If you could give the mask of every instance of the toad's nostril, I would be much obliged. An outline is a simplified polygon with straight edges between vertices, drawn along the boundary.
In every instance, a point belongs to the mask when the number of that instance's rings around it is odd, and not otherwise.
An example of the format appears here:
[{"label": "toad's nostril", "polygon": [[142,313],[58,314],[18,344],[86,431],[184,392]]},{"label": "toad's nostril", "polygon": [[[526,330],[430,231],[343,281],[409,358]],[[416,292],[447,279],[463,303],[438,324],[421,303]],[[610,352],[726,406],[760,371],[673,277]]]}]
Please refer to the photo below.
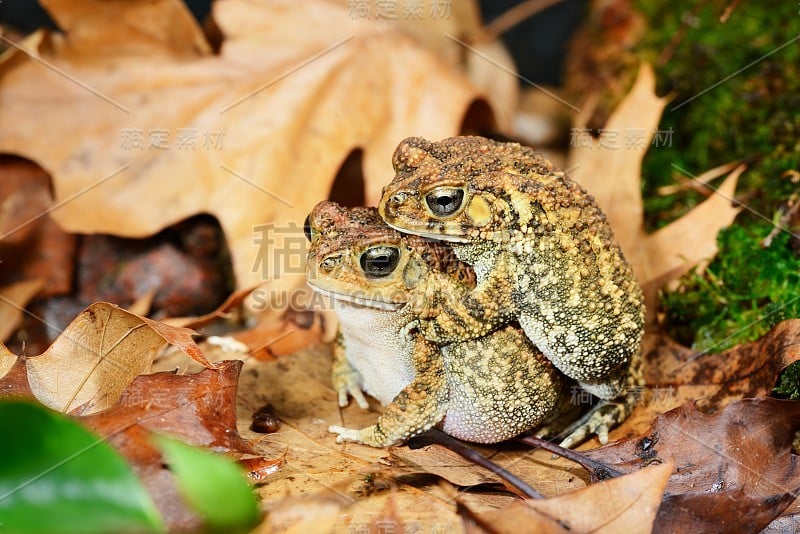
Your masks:
[{"label": "toad's nostril", "polygon": [[399,205],[405,202],[407,196],[405,193],[399,192],[401,193],[396,193],[391,196],[389,200],[394,205]]}]

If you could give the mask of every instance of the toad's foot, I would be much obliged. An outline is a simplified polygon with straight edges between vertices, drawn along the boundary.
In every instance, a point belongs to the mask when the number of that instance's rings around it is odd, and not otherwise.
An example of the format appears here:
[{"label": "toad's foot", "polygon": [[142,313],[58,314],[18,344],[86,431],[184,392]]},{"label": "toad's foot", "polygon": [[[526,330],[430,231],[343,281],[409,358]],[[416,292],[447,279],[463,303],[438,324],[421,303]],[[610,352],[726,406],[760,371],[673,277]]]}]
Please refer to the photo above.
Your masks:
[{"label": "toad's foot", "polygon": [[352,442],[363,444],[378,448],[385,447],[396,444],[423,431],[428,429],[428,427],[416,431],[405,433],[387,433],[377,424],[361,429],[354,429],[333,425],[328,427],[328,431],[337,435],[336,440],[337,443]]},{"label": "toad's foot", "polygon": [[361,375],[356,371],[351,369],[346,371],[342,370],[334,373],[332,379],[333,386],[338,395],[338,405],[345,408],[348,404],[348,397],[352,397],[361,409],[366,409],[370,408],[366,400],[362,391],[362,380]]},{"label": "toad's foot", "polygon": [[360,443],[362,442],[360,438],[361,430],[332,425],[328,427],[328,432],[332,433],[337,434],[336,441],[338,443],[343,443],[347,441]]},{"label": "toad's foot", "polygon": [[565,430],[567,436],[559,445],[563,447],[570,448],[595,435],[597,436],[601,444],[605,445],[608,441],[608,434],[610,430],[626,419],[630,412],[630,407],[624,402],[602,401],[590,410],[587,414]]}]

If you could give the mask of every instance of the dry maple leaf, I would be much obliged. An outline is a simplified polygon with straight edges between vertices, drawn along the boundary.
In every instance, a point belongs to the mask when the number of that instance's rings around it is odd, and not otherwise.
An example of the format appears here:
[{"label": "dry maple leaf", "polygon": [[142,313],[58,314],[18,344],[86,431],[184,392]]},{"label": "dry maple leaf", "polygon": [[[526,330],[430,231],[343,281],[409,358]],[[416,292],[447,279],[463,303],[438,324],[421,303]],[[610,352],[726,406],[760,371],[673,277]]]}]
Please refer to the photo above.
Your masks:
[{"label": "dry maple leaf", "polygon": [[800,426],[800,402],[780,400],[762,397],[738,401],[711,415],[701,413],[693,403],[688,403],[657,418],[651,429],[643,436],[625,440],[586,452],[589,457],[606,463],[624,472],[631,472],[656,462],[674,462],[676,469],[666,488],[666,495],[656,523],[660,532],[756,532],[764,528],[792,502],[800,492],[800,470],[792,446]]},{"label": "dry maple leaf", "polygon": [[[179,0],[160,0],[156,3],[46,0],[43,4],[66,34],[47,34],[38,49],[26,49],[0,66],[0,150],[24,155],[39,163],[52,174],[55,196],[53,218],[69,232],[101,232],[133,237],[146,236],[189,216],[206,211],[218,217],[227,238],[239,287],[246,287],[271,279],[270,289],[279,292],[304,283],[303,254],[295,250],[300,268],[286,268],[283,257],[268,255],[294,244],[304,245],[301,222],[316,202],[327,197],[342,162],[356,149],[362,149],[366,203],[374,203],[391,175],[390,156],[400,139],[410,135],[440,138],[457,134],[469,106],[480,96],[466,78],[403,33],[367,20],[349,18],[346,6],[320,0],[306,2],[223,0],[213,4],[213,17],[225,37],[218,55],[212,54],[195,22]],[[257,224],[274,231],[267,235],[253,231]]]},{"label": "dry maple leaf", "polygon": [[671,279],[676,278],[698,262],[716,254],[716,233],[732,222],[739,209],[730,206],[737,180],[744,167],[736,167],[711,197],[676,221],[649,236],[644,229],[641,184],[642,161],[650,145],[650,139],[657,129],[667,98],[658,98],[655,92],[655,75],[650,65],[642,64],[633,87],[611,115],[604,129],[608,136],[594,140],[588,134],[580,138],[578,145],[570,150],[568,167],[571,176],[593,195],[607,215],[620,245],[644,289],[650,318],[654,316],[658,288]]},{"label": "dry maple leaf", "polygon": [[666,463],[606,481],[563,495],[547,499],[516,502],[507,507],[482,515],[481,519],[491,533],[519,533],[523,523],[526,532],[566,533],[570,532],[647,533],[651,531],[665,487],[674,467],[673,463]]},{"label": "dry maple leaf", "polygon": [[[19,366],[9,366],[9,354],[5,346],[0,354],[0,369],[7,368],[14,372],[16,367],[23,367],[24,373],[18,370],[13,375],[0,378],[0,388],[4,391],[22,392],[27,389],[44,405],[59,411],[87,415],[103,410],[116,403],[133,379],[147,370],[158,352],[167,343],[171,343],[204,366],[212,367],[191,337],[195,333],[189,329],[169,326],[128,312],[112,304],[102,302],[91,305],[78,315],[45,352],[37,356],[20,358]],[[19,383],[23,376],[26,383]]]}]

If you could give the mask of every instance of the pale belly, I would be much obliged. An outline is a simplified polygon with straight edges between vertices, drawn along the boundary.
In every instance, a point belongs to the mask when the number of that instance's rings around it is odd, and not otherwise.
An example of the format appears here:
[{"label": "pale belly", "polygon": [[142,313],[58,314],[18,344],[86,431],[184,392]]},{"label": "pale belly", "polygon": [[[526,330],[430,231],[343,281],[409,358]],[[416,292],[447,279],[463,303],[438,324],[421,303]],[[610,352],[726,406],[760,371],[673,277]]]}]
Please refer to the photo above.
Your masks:
[{"label": "pale belly", "polygon": [[396,311],[383,310],[342,301],[336,301],[336,311],[340,321],[340,329],[344,338],[346,355],[351,365],[361,374],[364,384],[364,391],[375,398],[384,405],[389,404],[400,391],[411,382],[414,377],[411,353],[412,344],[408,341],[404,328],[410,322],[404,310]]}]

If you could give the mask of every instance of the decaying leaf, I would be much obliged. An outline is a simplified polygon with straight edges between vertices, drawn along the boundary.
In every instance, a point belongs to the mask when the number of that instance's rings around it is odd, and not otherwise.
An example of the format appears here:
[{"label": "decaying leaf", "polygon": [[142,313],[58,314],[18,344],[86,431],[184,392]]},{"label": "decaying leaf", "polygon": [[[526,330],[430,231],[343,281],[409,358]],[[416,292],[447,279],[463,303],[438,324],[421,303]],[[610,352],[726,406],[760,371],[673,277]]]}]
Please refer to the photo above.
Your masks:
[{"label": "decaying leaf", "polygon": [[160,348],[169,343],[176,345],[189,356],[207,367],[211,366],[191,337],[194,331],[184,328],[173,327],[135,315],[109,303],[95,303],[82,312],[42,355],[24,358],[19,364],[24,366],[26,380],[32,394],[44,405],[63,412],[87,415],[103,410],[116,403],[133,379],[148,369]]},{"label": "decaying leaf", "polygon": [[606,532],[647,533],[651,531],[665,487],[675,466],[671,462],[641,470],[632,474],[602,482],[561,496],[540,500],[518,501],[505,508],[482,515],[481,520],[495,533],[518,533],[523,524],[526,531],[562,533],[573,532]]},{"label": "decaying leaf", "polygon": [[22,321],[25,305],[33,298],[43,285],[43,281],[39,279],[34,279],[13,284],[6,286],[0,288],[0,342],[5,342],[11,334],[15,331]]},{"label": "decaying leaf", "polygon": [[761,397],[738,401],[711,415],[701,413],[693,403],[688,403],[657,418],[651,429],[643,436],[625,440],[586,452],[589,457],[605,462],[623,472],[631,472],[653,463],[674,462],[676,470],[666,487],[666,495],[656,522],[659,531],[724,532],[757,532],[778,516],[800,493],[800,470],[792,446],[800,427],[800,402]]},{"label": "decaying leaf", "polygon": [[39,297],[68,294],[73,283],[74,267],[73,262],[76,243],[75,237],[63,231],[48,215],[52,202],[50,179],[47,172],[33,162],[21,158],[0,154],[0,257],[0,279],[3,285],[37,279],[43,280],[43,286],[38,293]]},{"label": "decaying leaf", "polygon": [[80,422],[108,440],[129,461],[151,495],[157,496],[155,503],[171,530],[195,528],[200,524],[199,518],[187,508],[180,496],[170,471],[164,467],[160,452],[150,441],[151,432],[166,433],[187,443],[206,447],[219,452],[232,452],[240,454],[253,454],[253,450],[236,430],[236,392],[241,361],[222,362],[216,369],[206,369],[194,375],[176,375],[169,373],[159,373],[136,377],[115,404],[108,410],[92,415],[78,418]]},{"label": "decaying leaf", "polygon": [[269,250],[292,250],[293,239],[303,244],[302,221],[316,202],[328,196],[340,165],[355,148],[363,150],[365,202],[374,204],[392,174],[390,157],[399,140],[413,134],[437,139],[457,134],[468,107],[480,96],[465,77],[403,33],[368,20],[349,17],[347,7],[320,0],[308,2],[225,0],[213,4],[213,17],[225,37],[218,55],[213,55],[184,5],[176,0],[164,0],[150,6],[115,2],[113,15],[97,1],[66,2],[50,0],[44,4],[58,24],[70,30],[65,34],[49,34],[38,49],[26,50],[3,64],[0,85],[0,150],[26,155],[51,171],[57,208],[50,213],[69,232],[102,232],[134,237],[149,235],[174,222],[203,211],[217,216],[227,237],[239,287],[248,287],[271,279],[270,289],[279,293],[303,284],[303,269],[289,269],[266,255]]},{"label": "decaying leaf", "polygon": [[[730,403],[744,398],[770,395],[782,370],[790,364],[800,359],[800,320],[789,320],[781,323],[759,340],[738,346],[721,353],[698,353],[677,343],[666,336],[655,333],[646,333],[643,346],[645,360],[644,371],[646,385],[642,392],[641,399],[628,419],[611,433],[611,440],[638,436],[646,432],[658,416],[687,402],[695,402],[698,408],[705,412],[718,410]],[[594,440],[589,443],[590,448],[598,445]]]},{"label": "decaying leaf", "polygon": [[645,234],[643,220],[643,205],[641,195],[641,165],[668,99],[657,97],[655,91],[655,75],[650,65],[642,64],[633,87],[610,117],[599,139],[593,139],[588,133],[580,138],[570,152],[568,167],[571,176],[593,194],[607,215],[626,257],[630,261],[639,280],[645,287],[649,314],[653,316],[658,288],[670,279],[677,277],[701,260],[713,256],[716,251],[716,235],[720,229],[729,225],[739,210],[731,204],[737,180],[744,167],[737,167],[710,198],[670,225],[651,235]]},{"label": "decaying leaf", "polygon": [[648,384],[666,386],[714,387],[704,391],[704,395],[694,395],[703,411],[717,410],[733,400],[769,395],[776,383],[778,375],[786,366],[800,359],[800,319],[783,321],[759,340],[735,347],[721,353],[698,353],[677,343],[665,336],[651,338],[654,343],[646,353],[645,377]]}]

